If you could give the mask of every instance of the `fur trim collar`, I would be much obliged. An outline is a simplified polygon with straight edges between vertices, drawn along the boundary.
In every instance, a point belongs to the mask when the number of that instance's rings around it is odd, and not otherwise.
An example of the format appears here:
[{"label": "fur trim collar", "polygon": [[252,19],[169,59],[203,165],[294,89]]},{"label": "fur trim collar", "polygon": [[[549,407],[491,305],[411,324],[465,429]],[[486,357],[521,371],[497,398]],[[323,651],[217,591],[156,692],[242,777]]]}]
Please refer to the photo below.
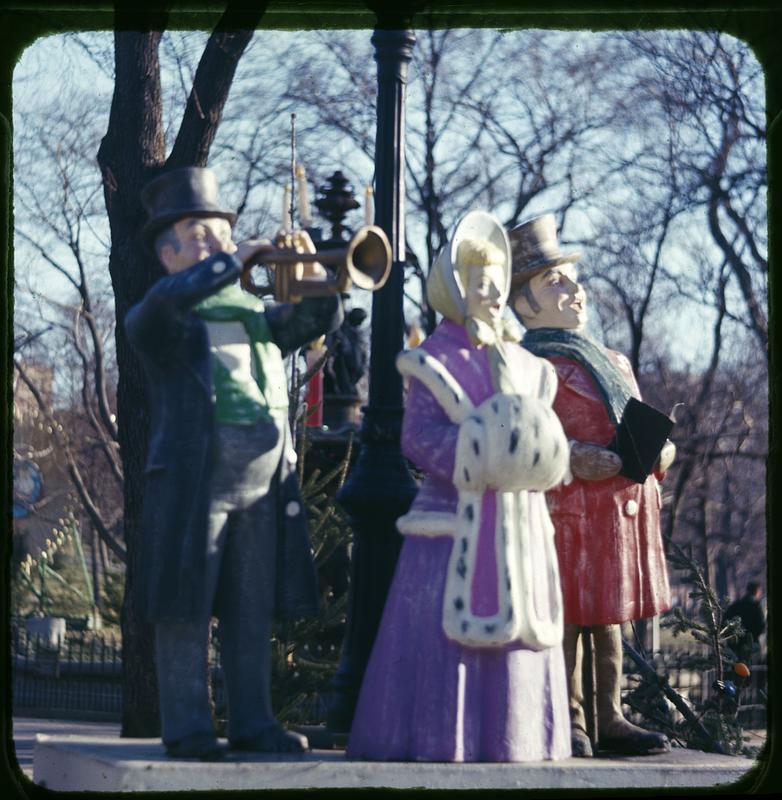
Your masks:
[{"label": "fur trim collar", "polygon": [[[448,638],[470,647],[500,647],[518,640],[531,649],[539,650],[557,645],[562,641],[563,617],[557,557],[553,537],[553,529],[542,495],[518,489],[507,491],[488,489],[489,442],[495,438],[488,430],[494,423],[491,413],[481,413],[487,403],[499,406],[513,401],[512,396],[496,395],[476,409],[463,389],[442,363],[419,347],[399,355],[396,364],[403,375],[415,377],[431,392],[453,423],[460,426],[453,479],[460,495],[456,513],[412,511],[398,520],[398,528],[404,535],[451,536],[454,540],[448,567],[443,603],[443,629]],[[492,491],[496,500],[495,528],[493,532],[496,579],[497,612],[490,616],[480,616],[473,612],[471,600],[473,579],[478,565],[478,542],[486,497]],[[549,619],[538,617],[534,601],[534,585],[545,579],[552,612]],[[547,569],[543,575],[533,573],[531,536],[542,536]],[[550,414],[550,399],[540,400],[531,396]],[[510,475],[509,481],[525,478],[529,470],[525,464],[522,475]],[[559,425],[560,447],[568,449]],[[545,381],[540,381],[541,391],[549,392]],[[554,441],[557,429],[553,429],[551,437],[543,439]]]}]

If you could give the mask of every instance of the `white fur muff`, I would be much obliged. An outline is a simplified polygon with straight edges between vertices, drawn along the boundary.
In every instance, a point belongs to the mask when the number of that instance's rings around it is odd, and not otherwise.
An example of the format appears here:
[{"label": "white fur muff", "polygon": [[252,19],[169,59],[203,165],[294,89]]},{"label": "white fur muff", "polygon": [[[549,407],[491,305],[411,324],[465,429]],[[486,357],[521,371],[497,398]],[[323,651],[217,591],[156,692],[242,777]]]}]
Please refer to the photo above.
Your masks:
[{"label": "white fur muff", "polygon": [[495,394],[476,408],[469,419],[477,421],[463,432],[465,437],[471,435],[476,426],[483,430],[483,451],[487,456],[484,468],[485,487],[501,491],[545,491],[559,484],[567,471],[569,456],[569,447],[560,422],[550,407],[536,397],[519,395]]}]

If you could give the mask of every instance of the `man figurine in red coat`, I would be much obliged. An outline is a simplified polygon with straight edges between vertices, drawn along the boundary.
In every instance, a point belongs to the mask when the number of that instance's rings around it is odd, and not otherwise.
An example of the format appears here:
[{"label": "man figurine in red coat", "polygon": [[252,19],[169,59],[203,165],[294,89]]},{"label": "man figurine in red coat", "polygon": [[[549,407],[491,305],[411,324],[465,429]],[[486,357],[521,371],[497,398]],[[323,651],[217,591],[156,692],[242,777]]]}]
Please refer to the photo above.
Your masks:
[{"label": "man figurine in red coat", "polygon": [[554,215],[548,214],[518,226],[509,232],[513,253],[511,307],[527,329],[523,345],[534,353],[549,359],[556,369],[559,382],[554,406],[571,445],[571,481],[546,494],[555,528],[564,604],[564,649],[569,688],[573,756],[592,756],[592,746],[586,730],[582,680],[583,627],[591,628],[595,656],[598,745],[601,750],[637,755],[667,750],[671,746],[663,734],[644,730],[625,720],[621,708],[622,647],[621,626],[623,622],[653,616],[670,608],[670,596],[659,522],[661,500],[658,482],[675,457],[675,446],[669,440],[663,448],[653,474],[640,484],[621,476],[622,458],[608,448],[628,399],[640,395],[629,361],[585,334],[586,298],[574,265],[581,253],[561,253],[557,239]]}]

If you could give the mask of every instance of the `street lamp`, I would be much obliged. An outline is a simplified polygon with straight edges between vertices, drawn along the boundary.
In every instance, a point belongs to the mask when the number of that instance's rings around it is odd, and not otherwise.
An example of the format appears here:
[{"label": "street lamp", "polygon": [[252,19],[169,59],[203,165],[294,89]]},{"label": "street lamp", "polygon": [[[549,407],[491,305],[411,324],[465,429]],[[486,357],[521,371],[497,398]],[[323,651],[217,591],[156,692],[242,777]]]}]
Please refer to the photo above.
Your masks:
[{"label": "street lamp", "polygon": [[360,207],[347,178],[341,171],[337,169],[327,180],[326,184],[320,188],[321,196],[315,200],[315,205],[325,219],[331,223],[331,237],[320,244],[323,249],[337,246],[345,241],[344,233],[345,231],[344,220],[347,213]]},{"label": "street lamp", "polygon": [[403,293],[405,253],[404,207],[405,193],[404,179],[405,169],[404,138],[407,70],[416,38],[412,30],[387,30],[376,28],[372,38],[378,70],[377,126],[375,158],[375,223],[385,231],[391,244],[393,265],[387,284],[373,295],[368,405],[365,409],[360,435],[360,449],[355,465],[337,498],[349,514],[354,534],[346,631],[328,718],[328,728],[335,733],[347,733],[350,728],[360,685],[378,627],[402,541],[394,523],[407,511],[418,489],[400,449],[403,396],[402,378],[393,365],[404,339]]}]

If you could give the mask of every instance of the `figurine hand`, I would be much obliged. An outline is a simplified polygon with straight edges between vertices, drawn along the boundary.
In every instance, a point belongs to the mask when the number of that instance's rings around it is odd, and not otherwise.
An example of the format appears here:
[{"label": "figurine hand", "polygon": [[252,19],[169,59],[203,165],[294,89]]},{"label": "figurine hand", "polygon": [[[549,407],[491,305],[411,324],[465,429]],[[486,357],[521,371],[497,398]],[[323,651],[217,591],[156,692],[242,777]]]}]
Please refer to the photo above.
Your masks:
[{"label": "figurine hand", "polygon": [[[290,250],[294,250],[298,253],[316,253],[317,251],[314,244],[307,231],[293,231],[293,233],[281,233],[277,235],[277,246]],[[328,273],[323,265],[317,261],[305,261],[297,263],[293,270],[297,279],[322,278],[328,278]]]},{"label": "figurine hand", "polygon": [[245,266],[258,256],[264,253],[271,252],[275,249],[270,241],[265,239],[248,239],[235,246],[235,250],[230,252],[234,252],[237,257]]},{"label": "figurine hand", "polygon": [[573,475],[584,480],[602,480],[618,474],[622,466],[621,458],[616,453],[601,446],[578,442],[572,442],[570,456],[570,464]]},{"label": "figurine hand", "polygon": [[676,453],[676,446],[672,441],[666,440],[655,467],[655,472],[664,473],[669,469],[675,459]]}]

